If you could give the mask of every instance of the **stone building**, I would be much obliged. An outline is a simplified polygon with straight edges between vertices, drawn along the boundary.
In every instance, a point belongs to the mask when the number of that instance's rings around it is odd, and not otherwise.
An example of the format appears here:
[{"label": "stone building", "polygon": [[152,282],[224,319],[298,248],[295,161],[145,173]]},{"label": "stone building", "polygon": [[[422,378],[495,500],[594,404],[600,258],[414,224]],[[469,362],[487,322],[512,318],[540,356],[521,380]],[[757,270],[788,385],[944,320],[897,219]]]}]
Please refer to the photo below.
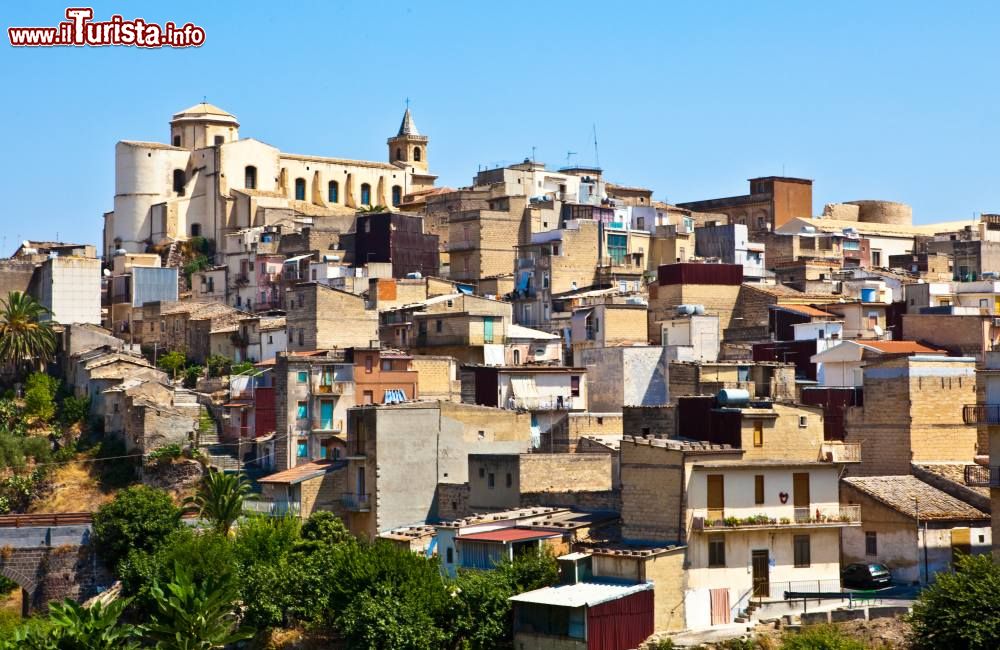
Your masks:
[{"label": "stone building", "polygon": [[235,116],[211,104],[201,103],[174,114],[170,124],[170,143],[121,141],[116,144],[116,181],[114,209],[105,214],[103,250],[107,259],[116,248],[143,253],[148,245],[202,236],[221,243],[225,235],[245,228],[287,221],[297,214],[318,219],[352,212],[361,207],[398,205],[405,194],[432,186],[436,177],[427,172],[428,138],[418,133],[408,108],[397,134],[388,141],[388,163],[286,153],[257,140],[239,137],[239,122]]},{"label": "stone building", "polygon": [[378,313],[368,308],[363,297],[328,287],[316,282],[304,282],[296,285],[286,292],[287,311],[286,319],[288,350],[294,352],[352,347],[366,347],[378,340]]},{"label": "stone building", "polygon": [[571,319],[570,343],[573,355],[573,363],[580,364],[584,350],[592,348],[604,348],[627,345],[641,345],[647,343],[647,305],[636,303],[623,303],[607,302],[574,309]]},{"label": "stone building", "polygon": [[949,357],[913,355],[872,362],[863,369],[864,405],[846,409],[846,442],[861,444],[862,464],[850,471],[852,475],[873,476],[910,474],[911,462],[932,461],[970,462],[979,452],[976,427],[965,423],[963,416],[963,405],[974,402],[976,394],[975,359],[967,357]]},{"label": "stone building", "polygon": [[29,291],[32,295],[47,311],[40,318],[63,324],[86,323],[98,325],[102,324],[101,311],[101,261],[92,257],[68,256],[48,258],[39,265],[30,284]]},{"label": "stone building", "polygon": [[682,263],[659,266],[657,281],[649,285],[648,334],[651,344],[661,343],[661,322],[675,317],[679,305],[702,305],[706,314],[718,316],[721,336],[731,325],[743,281],[742,265]]},{"label": "stone building", "polygon": [[612,453],[530,453],[526,454],[469,454],[469,508],[474,512],[485,512],[538,505],[574,507],[586,510],[617,511],[617,505],[614,492],[618,486],[617,459]]},{"label": "stone building", "polygon": [[743,224],[750,228],[751,233],[772,230],[797,217],[811,218],[812,214],[812,180],[787,177],[770,176],[749,179],[750,193],[746,195],[689,202],[677,203],[678,207],[700,212],[726,214],[730,224]]},{"label": "stone building", "polygon": [[437,235],[425,233],[423,216],[386,211],[379,213],[358,214],[356,221],[356,227],[353,239],[355,265],[371,263],[391,263],[393,278],[403,278],[415,273],[425,276],[438,274],[440,265]]},{"label": "stone building", "polygon": [[646,405],[651,406],[666,404],[670,398],[668,390],[669,351],[661,346],[635,345],[583,349],[578,366],[587,368],[588,398],[588,411],[600,413],[618,412],[624,406]]}]

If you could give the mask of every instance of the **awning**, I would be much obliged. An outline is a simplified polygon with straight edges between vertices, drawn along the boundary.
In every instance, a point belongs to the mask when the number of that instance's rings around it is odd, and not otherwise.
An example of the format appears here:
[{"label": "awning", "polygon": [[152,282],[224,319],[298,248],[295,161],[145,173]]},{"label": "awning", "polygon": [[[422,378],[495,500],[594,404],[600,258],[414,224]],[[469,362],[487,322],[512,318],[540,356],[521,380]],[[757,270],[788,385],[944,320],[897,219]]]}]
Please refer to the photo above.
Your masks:
[{"label": "awning", "polygon": [[532,377],[526,376],[512,376],[510,379],[511,392],[518,398],[537,398],[540,396],[535,382]]},{"label": "awning", "polygon": [[517,285],[516,289],[520,291],[525,291],[527,288],[529,280],[531,274],[528,272],[521,272],[518,278]]},{"label": "awning", "polygon": [[406,401],[406,396],[403,390],[399,389],[386,389],[383,402],[386,404],[402,403]]},{"label": "awning", "polygon": [[302,255],[291,257],[283,261],[283,264],[288,264],[295,263],[303,259],[310,258],[312,257],[311,253]]},{"label": "awning", "polygon": [[457,284],[456,287],[459,292],[463,294],[470,295],[474,294],[474,289],[472,285]]}]

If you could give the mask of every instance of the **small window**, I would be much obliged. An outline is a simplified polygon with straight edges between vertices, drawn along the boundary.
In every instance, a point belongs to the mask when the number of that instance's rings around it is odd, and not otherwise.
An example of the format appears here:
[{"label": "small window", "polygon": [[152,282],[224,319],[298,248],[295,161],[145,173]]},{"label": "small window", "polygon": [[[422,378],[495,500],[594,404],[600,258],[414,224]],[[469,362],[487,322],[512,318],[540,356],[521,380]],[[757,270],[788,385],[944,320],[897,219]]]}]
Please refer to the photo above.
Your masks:
[{"label": "small window", "polygon": [[799,416],[799,428],[803,428],[807,427],[808,423],[808,419],[807,416]]},{"label": "small window", "polygon": [[392,364],[391,360],[386,359],[381,361],[381,369],[384,373],[392,370]]},{"label": "small window", "polygon": [[438,319],[435,322],[435,330],[438,334],[442,332],[443,324],[442,320]]},{"label": "small window", "polygon": [[763,447],[763,422],[760,420],[754,420],[753,443],[753,447]]},{"label": "small window", "polygon": [[257,168],[254,166],[247,166],[245,169],[245,189],[257,189]]},{"label": "small window", "polygon": [[298,335],[298,345],[300,346],[304,346],[304,328],[299,328]]},{"label": "small window", "polygon": [[489,473],[487,477],[487,485],[489,489],[494,489],[495,487],[495,477],[494,473]]},{"label": "small window", "polygon": [[875,557],[878,555],[877,542],[877,532],[873,531],[865,531],[865,548],[867,556]]},{"label": "small window", "polygon": [[302,385],[308,381],[308,371],[299,371],[297,374],[297,382]]},{"label": "small window", "polygon": [[304,201],[306,197],[306,182],[304,178],[297,178],[295,181],[294,190],[294,194],[295,200]]},{"label": "small window", "polygon": [[303,401],[299,401],[297,404],[297,419],[306,419],[308,416],[308,406],[307,402]]},{"label": "small window", "polygon": [[394,185],[391,190],[392,206],[399,206],[401,202],[402,196],[402,188],[398,185]]},{"label": "small window", "polygon": [[417,147],[414,147],[414,161],[420,162],[422,158],[422,154],[421,149],[418,145]]},{"label": "small window", "polygon": [[361,204],[365,206],[371,206],[371,187],[368,183],[363,183],[360,190]]},{"label": "small window", "polygon": [[401,160],[403,159],[402,150],[400,147],[397,147],[395,151],[395,159],[397,160]]},{"label": "small window", "polygon": [[365,355],[365,373],[368,374],[372,373],[373,369],[373,358],[369,355]]},{"label": "small window", "polygon": [[367,390],[363,392],[363,404],[369,405],[373,403],[373,392]]},{"label": "small window", "polygon": [[641,429],[641,433],[643,437],[649,437],[651,434],[651,428],[649,427],[642,427]]},{"label": "small window", "polygon": [[328,184],[328,202],[333,203],[337,203],[339,199],[339,185],[337,181],[330,181]]},{"label": "small window", "polygon": [[216,145],[220,145],[224,143],[224,136],[217,135],[215,136],[214,137],[214,144]]},{"label": "small window", "polygon": [[186,179],[184,170],[180,169],[175,169],[173,172],[173,192],[183,196]]},{"label": "small window", "polygon": [[764,475],[755,475],[754,485],[755,487],[755,504],[759,505],[763,504],[765,500],[764,487]]},{"label": "small window", "polygon": [[720,534],[715,535],[710,535],[708,539],[708,566],[711,568],[726,566],[725,549],[725,536]]},{"label": "small window", "polygon": [[511,489],[512,485],[512,473],[508,472],[507,474],[506,472],[506,487]]},{"label": "small window", "polygon": [[308,456],[308,442],[298,442],[297,449],[297,456],[300,458],[304,458]]},{"label": "small window", "polygon": [[521,361],[519,360],[521,359],[520,350],[514,348],[513,353],[513,364],[515,365],[519,365]]},{"label": "small window", "polygon": [[485,468],[481,467],[479,469],[479,478],[485,478]]},{"label": "small window", "polygon": [[190,226],[191,237],[201,237],[201,224],[195,223]]},{"label": "small window", "polygon": [[180,135],[174,135],[173,138],[173,146],[178,147],[180,147],[182,143],[182,140]]},{"label": "small window", "polygon": [[796,535],[794,538],[794,566],[798,568],[806,568],[810,567],[811,560],[810,545],[810,537],[807,535]]},{"label": "small window", "polygon": [[571,396],[576,397],[580,397],[580,377],[575,375],[571,377]]},{"label": "small window", "polygon": [[454,549],[450,547],[446,549],[446,561],[449,565],[450,564],[454,563],[453,550]]}]

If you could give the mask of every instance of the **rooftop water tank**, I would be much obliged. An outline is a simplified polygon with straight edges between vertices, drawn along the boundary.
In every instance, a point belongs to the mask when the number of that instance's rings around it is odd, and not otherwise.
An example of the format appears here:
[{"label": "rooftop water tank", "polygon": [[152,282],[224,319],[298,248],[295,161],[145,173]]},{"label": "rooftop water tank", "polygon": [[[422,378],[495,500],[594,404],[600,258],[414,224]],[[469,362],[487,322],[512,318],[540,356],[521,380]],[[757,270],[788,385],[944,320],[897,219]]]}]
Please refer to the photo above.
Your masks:
[{"label": "rooftop water tank", "polygon": [[750,395],[748,391],[743,389],[722,389],[716,396],[716,400],[721,407],[743,407],[749,404],[750,399]]}]

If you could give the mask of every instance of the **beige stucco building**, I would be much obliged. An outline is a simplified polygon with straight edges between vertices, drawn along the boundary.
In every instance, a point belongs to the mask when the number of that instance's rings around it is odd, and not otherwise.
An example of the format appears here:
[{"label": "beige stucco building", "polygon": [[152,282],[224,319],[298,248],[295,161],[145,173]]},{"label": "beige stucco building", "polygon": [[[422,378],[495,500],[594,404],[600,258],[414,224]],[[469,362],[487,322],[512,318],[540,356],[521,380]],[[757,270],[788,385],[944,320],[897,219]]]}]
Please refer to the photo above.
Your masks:
[{"label": "beige stucco building", "polygon": [[221,243],[225,234],[251,227],[281,223],[303,226],[367,206],[401,204],[403,195],[433,186],[436,177],[428,173],[427,156],[428,138],[417,131],[408,108],[397,134],[388,139],[388,162],[366,161],[288,153],[256,139],[239,137],[239,122],[232,113],[203,102],[174,114],[170,123],[170,144],[124,140],[116,143],[116,175],[114,209],[105,214],[103,250],[109,259],[111,251],[122,248],[130,252],[144,252],[148,246],[200,235]]}]

